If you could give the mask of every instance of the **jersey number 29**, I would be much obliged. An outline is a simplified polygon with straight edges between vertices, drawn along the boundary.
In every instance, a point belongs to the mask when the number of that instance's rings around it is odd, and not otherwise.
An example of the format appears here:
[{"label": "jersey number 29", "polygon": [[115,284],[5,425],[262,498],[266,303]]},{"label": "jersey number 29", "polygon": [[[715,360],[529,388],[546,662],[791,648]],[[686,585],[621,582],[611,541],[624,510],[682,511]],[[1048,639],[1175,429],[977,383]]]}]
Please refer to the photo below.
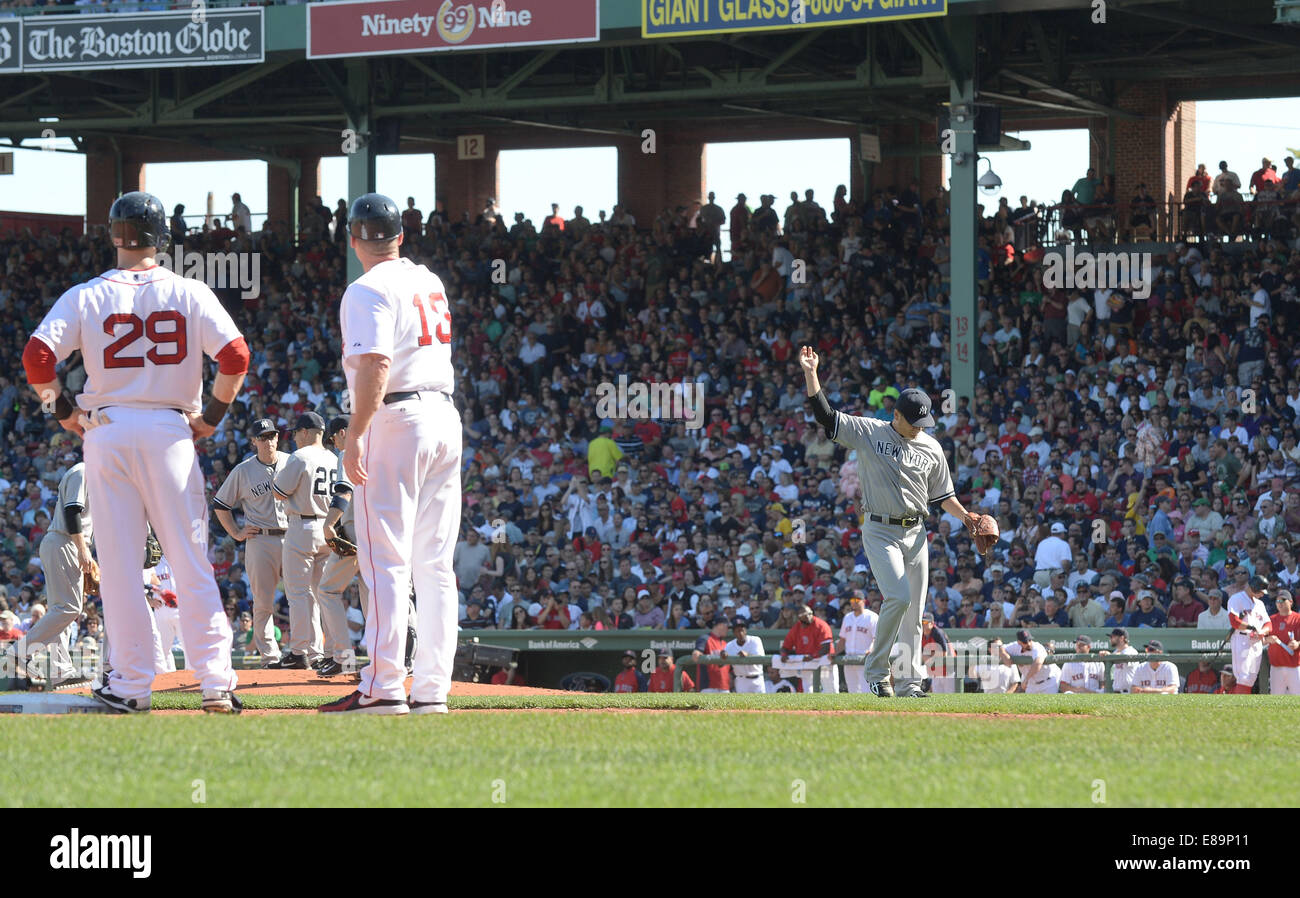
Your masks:
[{"label": "jersey number 29", "polygon": [[[445,344],[449,344],[451,340],[451,314],[445,298],[441,293],[428,294],[427,300],[434,316],[436,324],[435,333],[439,342]],[[418,346],[427,346],[433,344],[433,337],[429,331],[424,298],[417,295],[413,298],[413,302],[419,314],[422,334],[417,340]]]},{"label": "jersey number 29", "polygon": [[[103,365],[107,369],[144,367],[146,358],[157,365],[172,365],[181,363],[187,357],[187,335],[185,318],[179,311],[173,310],[154,311],[145,320],[133,313],[116,313],[108,316],[103,323],[103,332],[111,337],[118,336],[103,351]],[[139,338],[143,332],[153,344],[143,356],[124,356],[119,354]],[[162,322],[170,322],[171,330],[163,330],[158,327]],[[161,353],[158,347],[168,345],[174,348],[170,351]],[[124,325],[128,328],[124,334],[117,336],[118,327]]]}]

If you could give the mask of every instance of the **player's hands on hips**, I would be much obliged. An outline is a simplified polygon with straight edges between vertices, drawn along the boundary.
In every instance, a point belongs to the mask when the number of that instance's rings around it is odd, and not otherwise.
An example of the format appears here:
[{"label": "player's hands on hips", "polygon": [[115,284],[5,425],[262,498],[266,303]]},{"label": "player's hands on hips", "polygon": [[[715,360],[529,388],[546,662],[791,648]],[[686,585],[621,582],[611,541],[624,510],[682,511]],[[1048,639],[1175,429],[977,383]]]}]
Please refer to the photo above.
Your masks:
[{"label": "player's hands on hips", "polygon": [[806,371],[811,373],[816,372],[819,362],[819,357],[816,351],[809,346],[803,346],[800,351],[799,361],[802,368]]},{"label": "player's hands on hips", "polygon": [[215,433],[216,427],[204,421],[201,413],[188,413],[186,417],[192,432],[195,438],[204,438],[212,436]]},{"label": "player's hands on hips", "polygon": [[349,482],[358,486],[366,483],[367,475],[361,458],[364,452],[364,437],[349,429],[346,436],[343,458],[343,465]]},{"label": "player's hands on hips", "polygon": [[234,539],[239,542],[244,542],[251,536],[260,534],[260,529],[250,525],[245,525],[239,532],[233,535]]}]

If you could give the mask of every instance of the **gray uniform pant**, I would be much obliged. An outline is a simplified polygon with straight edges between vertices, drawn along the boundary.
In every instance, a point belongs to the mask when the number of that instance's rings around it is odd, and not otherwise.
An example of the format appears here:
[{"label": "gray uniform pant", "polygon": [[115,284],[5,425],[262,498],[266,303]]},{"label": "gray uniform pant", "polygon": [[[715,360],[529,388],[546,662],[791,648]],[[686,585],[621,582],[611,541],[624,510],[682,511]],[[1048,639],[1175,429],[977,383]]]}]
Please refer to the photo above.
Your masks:
[{"label": "gray uniform pant", "polygon": [[306,656],[310,663],[322,658],[323,653],[320,613],[317,594],[326,561],[332,554],[324,540],[322,518],[304,519],[290,514],[290,524],[283,542],[283,575],[290,614],[290,635],[287,646],[287,651]]},{"label": "gray uniform pant", "polygon": [[245,542],[244,561],[251,587],[253,602],[253,643],[263,661],[277,661],[280,656],[280,648],[275,639],[274,610],[277,586],[282,576],[283,558],[283,537],[264,533],[249,537]]},{"label": "gray uniform pant", "polygon": [[[353,654],[349,628],[347,622],[347,604],[344,598],[346,590],[358,573],[358,560],[356,555],[343,557],[331,553],[325,564],[317,595],[324,634],[324,651],[327,656],[342,664]],[[363,580],[358,580],[362,608],[367,607],[369,592]]]},{"label": "gray uniform pant", "polygon": [[865,664],[865,677],[868,682],[882,681],[889,676],[891,652],[896,641],[902,645],[904,651],[898,662],[901,666],[896,686],[919,685],[926,675],[921,655],[923,599],[928,583],[928,545],[924,524],[918,524],[911,529],[865,520],[862,531],[864,547],[870,566],[870,572],[882,594],[882,601],[874,644]]},{"label": "gray uniform pant", "polygon": [[64,679],[73,675],[73,665],[64,641],[64,633],[81,615],[84,601],[83,576],[79,563],[76,546],[72,539],[60,533],[51,531],[42,539],[39,552],[46,579],[46,612],[15,648],[20,662],[36,652],[43,651],[47,654],[48,676],[52,679]]}]

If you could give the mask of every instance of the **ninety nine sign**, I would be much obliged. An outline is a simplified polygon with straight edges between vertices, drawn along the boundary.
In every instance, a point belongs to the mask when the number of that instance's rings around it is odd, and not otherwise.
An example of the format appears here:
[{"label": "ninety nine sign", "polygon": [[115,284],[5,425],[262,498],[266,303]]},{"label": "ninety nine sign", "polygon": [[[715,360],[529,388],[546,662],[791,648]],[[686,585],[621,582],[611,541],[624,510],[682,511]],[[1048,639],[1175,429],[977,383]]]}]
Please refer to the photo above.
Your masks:
[{"label": "ninety nine sign", "polygon": [[411,53],[459,49],[583,42],[599,40],[599,0],[482,0],[460,4],[450,0],[345,0],[341,2],[313,3],[307,7],[307,57],[312,58]]},{"label": "ninety nine sign", "polygon": [[643,0],[642,32],[643,38],[693,34],[711,34],[827,26],[947,15],[947,0]]},{"label": "ninety nine sign", "polygon": [[124,69],[252,63],[264,62],[263,8],[208,10],[202,23],[193,21],[191,11],[98,15],[38,16],[22,21],[20,70],[27,72],[67,70]]}]

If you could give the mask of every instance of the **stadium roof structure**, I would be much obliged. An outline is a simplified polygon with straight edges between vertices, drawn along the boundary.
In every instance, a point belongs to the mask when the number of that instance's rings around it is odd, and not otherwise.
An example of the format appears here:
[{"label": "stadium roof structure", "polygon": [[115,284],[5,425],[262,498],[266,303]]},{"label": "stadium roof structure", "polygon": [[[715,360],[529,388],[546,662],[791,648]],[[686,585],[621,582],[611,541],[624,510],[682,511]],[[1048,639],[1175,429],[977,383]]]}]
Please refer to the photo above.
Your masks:
[{"label": "stadium roof structure", "polygon": [[[1116,101],[1126,82],[1178,79],[1180,97],[1200,99],[1300,94],[1300,72],[1294,61],[1300,32],[1275,22],[1270,0],[1250,0],[1232,4],[1143,0],[1060,2],[1056,0],[949,0],[947,16],[861,25],[652,38],[642,37],[638,0],[600,0],[600,40],[584,43],[432,52],[349,59],[307,59],[307,5],[266,6],[265,59],[260,64],[118,70],[46,71],[0,74],[0,137],[31,140],[55,123],[61,135],[143,135],[245,149],[252,155],[275,157],[277,147],[330,141],[358,101],[369,103],[372,118],[401,117],[403,142],[449,141],[469,127],[512,125],[631,136],[645,119],[725,122],[741,133],[760,132],[775,119],[854,125],[868,129],[887,121],[934,122],[937,109],[950,100],[950,83],[974,73],[979,101],[997,103],[1019,122],[1075,116],[1130,116]],[[366,96],[349,87],[349,69],[364,68]],[[1107,21],[1094,23],[1098,3]],[[213,10],[226,6],[221,0],[207,0]]]}]

